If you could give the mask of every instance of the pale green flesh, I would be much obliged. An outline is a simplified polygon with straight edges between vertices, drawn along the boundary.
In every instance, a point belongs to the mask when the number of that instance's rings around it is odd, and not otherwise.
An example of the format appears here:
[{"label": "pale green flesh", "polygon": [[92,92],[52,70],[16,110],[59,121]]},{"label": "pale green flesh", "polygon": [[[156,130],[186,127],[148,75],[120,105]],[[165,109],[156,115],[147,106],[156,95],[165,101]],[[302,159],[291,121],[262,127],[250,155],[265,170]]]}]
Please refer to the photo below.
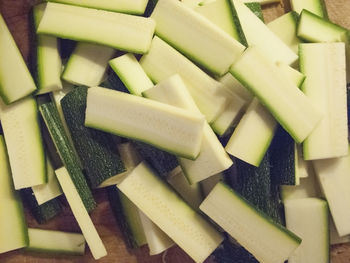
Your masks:
[{"label": "pale green flesh", "polygon": [[0,135],[0,201],[1,199],[0,206],[0,253],[4,253],[16,249],[24,247],[28,245],[28,232],[21,200],[19,194],[15,191],[11,175],[11,172],[4,139],[2,135]]},{"label": "pale green flesh", "polygon": [[297,36],[297,23],[296,14],[292,12],[283,15],[279,17],[271,22],[267,24],[268,28],[274,33],[288,46],[297,54],[298,54],[298,46],[301,42],[301,41]]},{"label": "pale green flesh", "polygon": [[144,53],[148,51],[155,28],[155,23],[153,19],[119,13],[74,6],[52,3],[48,3],[37,31],[40,34],[46,34],[69,39],[88,42],[109,46],[120,50],[138,53]]},{"label": "pale green flesh", "polygon": [[196,104],[209,123],[212,123],[224,109],[227,103],[226,93],[223,93],[221,85],[180,53],[158,37],[154,37],[149,52],[141,58],[140,63],[146,73],[154,83],[158,83],[170,77],[175,74],[179,74],[185,83]]},{"label": "pale green flesh", "polygon": [[303,9],[305,9],[321,17],[327,18],[327,12],[326,12],[324,0],[290,0],[291,6],[294,11],[298,13],[301,13]]},{"label": "pale green flesh", "polygon": [[157,255],[165,251],[169,248],[173,246],[175,244],[173,240],[172,240],[155,224],[140,210],[139,209],[139,214],[141,221],[145,234],[147,241],[148,246],[150,255]]},{"label": "pale green flesh", "polygon": [[117,187],[144,213],[177,244],[196,262],[203,262],[219,245],[224,238],[199,214],[191,208],[175,193],[149,169],[145,163],[141,163]]},{"label": "pale green flesh", "polygon": [[280,2],[280,0],[244,0],[241,2],[248,3],[252,3],[257,2],[261,4],[262,5],[274,3]]},{"label": "pale green flesh", "polygon": [[300,44],[300,69],[307,77],[303,85],[302,89],[305,94],[319,110],[323,113],[324,117],[304,142],[303,147],[305,160],[310,160],[334,158],[344,156],[348,154],[348,136],[347,113],[346,76],[345,53],[345,47],[344,43],[316,43],[312,44]]},{"label": "pale green flesh", "polygon": [[310,100],[303,93],[293,82],[281,74],[279,68],[263,55],[257,47],[249,47],[239,61],[231,67],[230,72],[253,93],[257,96],[261,103],[265,105],[268,110],[290,135],[294,138],[297,143],[301,143],[312,131],[323,116],[313,105]]},{"label": "pale green flesh", "polygon": [[239,36],[236,28],[234,23],[233,16],[230,5],[228,0],[214,0],[216,1],[211,1],[207,3],[205,1],[203,5],[197,5],[194,10],[202,15],[218,26],[235,39],[239,41]]},{"label": "pale green flesh", "polygon": [[160,0],[153,12],[151,17],[156,20],[156,34],[196,62],[208,70],[217,75],[222,75],[226,73],[231,65],[240,55],[244,51],[245,47],[220,28],[195,11],[187,7],[182,3],[178,1],[168,0]]},{"label": "pale green flesh", "polygon": [[6,141],[15,189],[20,189],[42,184],[47,182],[45,157],[43,144],[41,136],[37,104],[33,97],[27,97],[9,105],[6,105],[0,101],[0,117]]},{"label": "pale green flesh", "polygon": [[180,195],[192,208],[198,210],[200,204],[203,200],[203,198],[200,186],[198,183],[194,184],[191,185],[182,171],[180,171],[180,172],[167,178],[167,181]]},{"label": "pale green flesh", "polygon": [[138,208],[122,193],[119,193],[120,199],[120,201],[122,205],[123,212],[130,228],[132,235],[136,242],[139,247],[143,246],[143,245],[147,244],[146,236],[145,235],[141,221]]},{"label": "pale green flesh", "polygon": [[298,57],[286,44],[265,25],[246,5],[239,1],[235,0],[230,0],[238,15],[238,18],[242,28],[245,37],[247,41],[249,46],[253,46],[257,47],[269,58],[274,62],[283,62],[290,65],[297,61]]},{"label": "pale green flesh", "polygon": [[32,187],[32,190],[37,201],[39,205],[40,205],[57,197],[61,195],[62,194],[62,190],[57,179],[53,168],[48,156],[46,156],[46,162],[47,180],[48,180],[46,184],[39,185],[35,186]]},{"label": "pale green flesh", "polygon": [[32,77],[14,40],[3,18],[0,13],[0,58],[0,95],[4,102],[8,104],[18,100],[32,93],[36,90],[36,87]]},{"label": "pale green flesh", "polygon": [[250,164],[258,167],[265,155],[274,135],[277,124],[272,116],[258,100],[254,98],[232,135],[225,149],[228,153]]},{"label": "pale green flesh", "polygon": [[330,226],[329,224],[330,232],[330,244],[332,245],[348,243],[350,242],[350,235],[345,235],[347,236],[340,237],[337,231],[333,220],[331,216],[330,219]]},{"label": "pale green flesh", "polygon": [[123,55],[109,61],[109,64],[111,67],[122,81],[130,93],[136,95],[141,96],[142,92],[154,86],[153,83],[146,74],[137,60],[133,54],[129,53],[124,55]]},{"label": "pale green flesh", "polygon": [[61,254],[76,255],[83,255],[85,251],[85,240],[83,234],[65,232],[59,231],[47,230],[30,228],[28,229],[29,239],[29,244],[26,250],[31,251],[45,253]]},{"label": "pale green flesh", "polygon": [[[62,84],[60,79],[62,68],[62,63],[59,52],[58,46],[58,42],[57,38],[49,36],[40,36],[36,36],[37,46],[37,63],[37,75],[38,89],[36,94],[44,94],[53,91],[57,90],[62,89]],[[46,4],[44,3],[35,6],[33,10],[34,17],[35,27],[38,27],[46,6]]]},{"label": "pale green flesh", "polygon": [[302,88],[301,87],[306,78],[306,76],[302,73],[298,71],[284,63],[281,63],[277,62],[276,64],[277,66],[280,70],[281,74],[282,74],[294,82],[298,88]]},{"label": "pale green flesh", "polygon": [[[202,143],[201,145],[200,154],[197,159],[193,161],[185,158],[179,158],[179,162],[189,182],[193,184],[198,182],[227,169],[232,165],[232,162],[219,141],[213,131],[207,123],[205,123],[203,133]],[[145,92],[144,95],[149,98],[156,100],[160,102],[169,104],[176,107],[180,107],[191,112],[200,113],[194,102],[184,83],[179,75],[175,75],[161,82],[151,89]]]},{"label": "pale green flesh", "polygon": [[249,90],[242,85],[238,80],[234,78],[231,73],[228,73],[226,74],[217,80],[221,83],[228,89],[232,92],[236,94],[240,97],[245,100],[248,105],[252,100],[254,97]]},{"label": "pale green flesh", "polygon": [[88,213],[85,208],[83,203],[75,187],[73,182],[66,169],[63,167],[55,171],[56,175],[72,211],[74,216],[77,221],[82,232],[93,256],[96,260],[107,255],[107,252],[97,231]]},{"label": "pale green flesh", "polygon": [[109,132],[125,137],[134,139],[148,143],[169,152],[175,153],[182,157],[194,159],[199,155],[202,139],[203,126],[205,121],[203,117],[197,113],[185,110],[179,108],[136,96],[120,92],[98,87],[88,89],[86,116],[85,123],[88,127],[100,129]]},{"label": "pale green flesh", "polygon": [[112,58],[116,51],[112,48],[88,43],[81,42],[77,44],[77,45],[74,51],[70,57],[64,70],[62,77],[65,81],[78,85],[82,85],[90,87],[98,86],[103,80],[108,66],[108,61]]},{"label": "pale green flesh", "polygon": [[131,0],[133,1],[127,0],[48,0],[48,2],[54,2],[58,3],[74,5],[86,7],[100,9],[104,10],[124,13],[133,14],[139,14],[139,15],[143,14],[146,8],[148,0]]},{"label": "pale green flesh", "polygon": [[340,236],[342,236],[350,234],[350,194],[349,190],[350,184],[350,179],[349,175],[350,171],[350,156],[348,156],[339,158],[322,160],[313,161],[315,171],[321,186],[321,188],[328,202],[329,207],[337,229]]},{"label": "pale green flesh", "polygon": [[309,162],[305,161],[302,152],[302,146],[297,144],[295,144],[295,152],[296,168],[296,176],[299,178],[304,178],[308,177],[310,170],[312,170],[312,167],[311,162]]},{"label": "pale green flesh", "polygon": [[284,262],[289,256],[299,245],[301,240],[283,227],[272,222],[273,221],[254,209],[255,208],[245,201],[228,187],[222,183],[218,183],[206,199],[205,199],[199,208],[220,226],[235,239],[256,258],[259,262],[278,263]]},{"label": "pale green flesh", "polygon": [[284,203],[286,221],[286,225],[288,229],[298,235],[302,240],[301,244],[293,253],[288,260],[289,263],[328,263],[330,259],[329,250],[329,233],[328,206],[326,201],[315,198],[307,198],[303,199],[299,199],[289,200]]}]

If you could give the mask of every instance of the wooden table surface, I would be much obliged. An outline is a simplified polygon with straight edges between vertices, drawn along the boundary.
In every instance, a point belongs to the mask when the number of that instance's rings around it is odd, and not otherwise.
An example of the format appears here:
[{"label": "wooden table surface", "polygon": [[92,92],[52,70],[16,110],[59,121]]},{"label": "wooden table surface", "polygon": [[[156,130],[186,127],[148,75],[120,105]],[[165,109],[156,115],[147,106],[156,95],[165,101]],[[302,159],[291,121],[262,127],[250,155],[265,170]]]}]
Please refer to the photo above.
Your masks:
[{"label": "wooden table surface", "polygon": [[[155,256],[149,256],[147,246],[141,249],[131,250],[127,249],[121,237],[121,234],[113,218],[104,190],[99,190],[94,193],[99,204],[97,209],[92,212],[91,217],[108,251],[108,256],[97,261],[103,263],[110,263],[114,262],[123,263],[159,263],[163,262],[172,263],[190,263],[194,262],[178,247],[170,248],[166,254]],[[32,5],[39,1],[31,0],[0,0],[0,11],[7,23],[24,57],[28,60],[29,50],[29,30],[28,13]],[[35,255],[26,253],[20,250],[10,252],[0,255],[0,263],[67,263],[71,262],[76,263],[82,263],[95,262],[87,248],[85,256],[81,257],[53,258],[40,255]],[[66,206],[63,213],[57,218],[43,225],[38,225],[26,210],[26,215],[29,226],[46,229],[53,229],[67,231],[79,232],[79,228],[69,208]],[[331,20],[341,25],[350,29],[350,0],[326,0],[327,8]],[[272,4],[264,8],[264,15],[266,22],[268,22],[290,10],[289,0],[283,0],[282,4]],[[334,246],[332,249],[331,258],[331,263],[350,263],[350,244]],[[213,262],[209,258],[206,263]]]}]

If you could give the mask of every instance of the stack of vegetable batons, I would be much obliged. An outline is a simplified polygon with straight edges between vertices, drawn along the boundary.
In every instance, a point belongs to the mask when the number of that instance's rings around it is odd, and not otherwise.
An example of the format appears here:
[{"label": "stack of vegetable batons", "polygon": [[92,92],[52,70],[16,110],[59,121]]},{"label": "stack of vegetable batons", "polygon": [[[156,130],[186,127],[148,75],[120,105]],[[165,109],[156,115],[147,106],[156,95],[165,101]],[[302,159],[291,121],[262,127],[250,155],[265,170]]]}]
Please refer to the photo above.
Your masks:
[{"label": "stack of vegetable batons", "polygon": [[[217,262],[308,262],[329,262],[329,232],[332,244],[350,241],[350,159],[348,155],[347,84],[346,64],[350,63],[348,30],[329,22],[323,0],[290,0],[293,11],[265,25],[259,4],[275,2],[245,3],[239,0],[166,0],[100,1],[53,0],[33,7],[34,28],[36,32],[33,71],[34,81],[4,21],[0,15],[0,116],[3,133],[0,137],[0,197],[0,253],[24,247],[28,250],[82,255],[86,241],[95,260],[105,256],[107,252],[88,214],[97,206],[92,189],[106,187],[111,206],[129,247],[134,248],[148,244],[151,255],[158,254],[177,243],[195,262],[202,262],[212,254]],[[82,234],[26,228],[20,195],[40,224],[60,214],[62,208],[60,198],[64,195],[81,229]]]}]

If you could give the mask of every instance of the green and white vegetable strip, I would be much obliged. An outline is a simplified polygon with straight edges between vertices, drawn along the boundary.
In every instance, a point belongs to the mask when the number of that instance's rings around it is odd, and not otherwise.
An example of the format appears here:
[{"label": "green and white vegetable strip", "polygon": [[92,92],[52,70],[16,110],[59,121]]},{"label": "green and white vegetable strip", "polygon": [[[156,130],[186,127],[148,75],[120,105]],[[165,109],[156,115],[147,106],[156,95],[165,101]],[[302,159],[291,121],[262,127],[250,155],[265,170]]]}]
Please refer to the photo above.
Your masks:
[{"label": "green and white vegetable strip", "polygon": [[202,131],[205,120],[201,115],[172,106],[136,96],[120,92],[98,87],[88,89],[88,92],[85,125],[92,128],[96,128],[122,136],[149,143],[163,150],[175,153],[185,158],[196,159],[199,155],[202,139]]},{"label": "green and white vegetable strip", "polygon": [[85,239],[83,235],[78,233],[72,233],[59,231],[29,228],[28,230],[29,240],[29,244],[26,248],[27,251],[30,251],[42,253],[47,253],[57,255],[63,255],[61,254],[70,255],[83,255],[85,251]]},{"label": "green and white vegetable strip", "polygon": [[13,38],[3,18],[0,13],[0,58],[1,56],[0,65],[0,95],[3,101],[7,104],[11,103],[20,99],[32,93],[37,89],[33,79]]},{"label": "green and white vegetable strip", "polygon": [[113,12],[75,6],[52,3],[48,3],[37,31],[40,34],[46,34],[69,39],[94,43],[109,46],[120,50],[138,53],[146,53],[149,48],[155,28],[155,24],[153,19]]},{"label": "green and white vegetable strip", "polygon": [[74,51],[71,55],[65,67],[62,77],[67,82],[77,85],[82,85],[90,87],[97,86],[102,82],[105,77],[105,73],[107,69],[108,65],[108,61],[112,58],[115,53],[114,49],[109,47],[93,44],[81,42],[77,44],[77,45]]},{"label": "green and white vegetable strip", "polygon": [[156,7],[153,12],[151,17],[156,21],[156,34],[199,64],[216,75],[222,75],[226,73],[231,65],[240,55],[244,51],[245,47],[220,28],[212,23],[204,17],[187,7],[182,3],[178,1],[168,0],[159,0]]},{"label": "green and white vegetable strip", "polygon": [[228,89],[232,92],[236,94],[240,97],[246,101],[246,106],[248,106],[253,99],[254,97],[251,92],[238,81],[231,73],[228,73],[226,74],[217,80],[221,83]]},{"label": "green and white vegetable strip", "polygon": [[328,16],[325,3],[324,0],[290,0],[291,6],[294,11],[298,13],[300,13],[304,10],[309,10],[307,11],[311,12],[320,17],[326,18],[327,20]]}]

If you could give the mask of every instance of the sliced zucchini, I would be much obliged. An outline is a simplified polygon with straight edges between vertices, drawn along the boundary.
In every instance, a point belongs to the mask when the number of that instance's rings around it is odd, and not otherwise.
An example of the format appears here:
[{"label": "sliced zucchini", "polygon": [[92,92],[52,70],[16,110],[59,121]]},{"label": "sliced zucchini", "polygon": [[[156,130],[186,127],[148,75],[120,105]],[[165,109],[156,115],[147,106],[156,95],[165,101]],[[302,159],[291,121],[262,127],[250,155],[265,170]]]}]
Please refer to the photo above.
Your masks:
[{"label": "sliced zucchini", "polygon": [[240,55],[244,51],[245,47],[220,28],[201,15],[187,7],[182,3],[178,1],[168,0],[160,0],[154,10],[151,16],[156,22],[156,34],[163,39],[190,58],[208,70],[217,75],[222,75],[228,72],[230,66]]},{"label": "sliced zucchini", "polygon": [[191,208],[147,167],[146,163],[140,163],[117,187],[145,214],[192,258],[196,262],[203,262],[216,248],[223,240],[222,236],[208,223],[197,213]]},{"label": "sliced zucchini", "polygon": [[[231,166],[232,162],[219,141],[210,127],[207,123],[205,123],[203,133],[202,143],[201,145],[200,154],[195,161],[184,158],[179,158],[179,163],[182,168],[185,175],[190,183],[192,184],[196,183],[225,170]],[[187,89],[183,81],[179,75],[175,75],[161,82],[154,87],[148,90],[143,93],[144,96],[155,100],[188,110],[192,112],[200,114],[199,110]]]},{"label": "sliced zucchini", "polygon": [[[53,91],[62,89],[62,83],[60,78],[62,70],[62,63],[61,58],[59,52],[58,39],[54,37],[50,36],[36,35],[36,73],[38,88],[36,94],[42,94],[47,93]],[[47,4],[43,3],[38,5],[34,6],[33,10],[33,14],[35,26],[36,29],[39,24]]]},{"label": "sliced zucchini", "polygon": [[321,186],[321,188],[328,202],[329,208],[335,223],[338,232],[340,236],[342,236],[350,234],[350,194],[349,190],[350,184],[350,179],[349,175],[350,171],[350,155],[344,157],[332,159],[319,160],[313,161],[315,171]]},{"label": "sliced zucchini", "polygon": [[70,57],[65,67],[62,77],[67,82],[77,85],[82,85],[90,87],[97,86],[102,82],[105,77],[105,73],[107,69],[108,65],[108,61],[112,58],[116,51],[112,48],[89,43],[79,42]]},{"label": "sliced zucchini", "polygon": [[348,153],[348,138],[347,109],[345,47],[344,43],[314,43],[310,44],[302,44],[299,46],[300,50],[300,69],[307,77],[302,87],[303,91],[312,102],[325,116],[303,143],[303,155],[305,160],[325,159],[346,156]]},{"label": "sliced zucchini", "polygon": [[58,153],[63,163],[67,169],[69,173],[84,204],[85,208],[89,211],[93,210],[96,206],[96,203],[93,197],[90,189],[88,185],[80,167],[80,163],[68,138],[64,130],[63,125],[60,119],[58,111],[53,102],[49,102],[40,106],[40,111],[53,142]]},{"label": "sliced zucchini", "polygon": [[258,167],[265,155],[265,154],[269,147],[276,129],[277,123],[273,117],[257,99],[253,99],[246,112],[238,124],[225,148],[228,153],[250,164]]},{"label": "sliced zucchini", "polygon": [[62,194],[62,190],[56,177],[54,171],[54,169],[48,156],[46,156],[46,169],[47,177],[48,179],[46,184],[39,185],[35,186],[32,187],[32,190],[37,201],[39,205],[40,205],[53,199],[61,195]]},{"label": "sliced zucchini", "polygon": [[75,5],[80,6],[92,8],[104,10],[125,13],[132,14],[136,14],[140,15],[144,13],[148,1],[146,0],[135,0],[131,1],[127,0],[48,0],[48,2],[55,2],[65,4]]},{"label": "sliced zucchini", "polygon": [[249,90],[242,85],[239,81],[232,76],[232,74],[228,73],[218,79],[220,83],[221,83],[232,92],[236,94],[240,97],[246,101],[247,106],[249,105],[253,98],[254,97]]},{"label": "sliced zucchini", "polygon": [[175,244],[173,240],[172,240],[155,224],[140,210],[139,209],[139,213],[141,221],[145,234],[147,241],[148,246],[150,255],[156,255],[162,253]]},{"label": "sliced zucchini", "polygon": [[314,198],[307,198],[303,199],[297,199],[287,200],[284,204],[285,209],[286,225],[289,230],[292,231],[302,238],[302,243],[293,253],[288,260],[289,263],[326,263],[330,262],[329,243],[329,233],[328,206],[325,200]]},{"label": "sliced zucchini", "polygon": [[228,102],[226,97],[226,93],[223,93],[221,85],[180,53],[158,37],[154,37],[149,52],[141,58],[140,63],[146,73],[154,83],[158,83],[170,77],[175,74],[179,74],[188,88],[190,93],[201,112],[209,123],[212,123],[224,109]]},{"label": "sliced zucchini", "polygon": [[82,199],[66,168],[63,167],[55,171],[56,175],[69,204],[74,216],[77,221],[82,232],[93,256],[96,260],[107,255],[107,252],[102,241],[99,236],[93,223],[85,207]]},{"label": "sliced zucchini", "polygon": [[204,122],[204,118],[198,114],[175,107],[129,94],[98,87],[88,89],[85,125],[92,128],[95,128],[126,137],[146,142],[163,150],[175,153],[181,156],[193,159],[197,158],[199,153],[202,139],[202,133]]},{"label": "sliced zucchini", "polygon": [[330,222],[329,226],[330,230],[330,244],[333,245],[339,244],[350,243],[350,235],[345,235],[347,236],[340,237],[336,229],[333,219],[330,216]]},{"label": "sliced zucchini", "polygon": [[291,6],[294,11],[298,13],[300,13],[304,10],[309,10],[307,11],[311,12],[320,17],[326,18],[327,20],[328,16],[326,6],[324,0],[291,0]]},{"label": "sliced zucchini", "polygon": [[123,55],[109,61],[109,64],[123,82],[126,87],[130,93],[136,95],[141,96],[142,92],[154,86],[153,83],[146,74],[137,60],[133,54],[129,53],[124,55]]},{"label": "sliced zucchini", "polygon": [[30,251],[42,253],[47,253],[57,255],[83,255],[85,251],[85,240],[83,234],[65,232],[59,231],[29,228],[28,230],[29,238],[29,244],[26,248],[27,251]]},{"label": "sliced zucchini", "polygon": [[7,104],[11,103],[27,96],[32,93],[37,89],[33,79],[21,54],[5,22],[2,16],[0,14],[0,47],[1,45],[0,54],[1,59],[0,62],[0,95],[3,101]]},{"label": "sliced zucchini", "polygon": [[203,194],[204,197],[207,197],[212,190],[218,182],[223,181],[224,181],[224,173],[221,173],[214,175],[200,182],[201,187]]},{"label": "sliced zucchini", "polygon": [[53,3],[48,3],[37,31],[40,34],[46,34],[78,41],[90,42],[103,45],[109,46],[116,49],[138,53],[144,53],[148,51],[155,28],[155,23],[153,19],[130,15],[89,8]]},{"label": "sliced zucchini", "polygon": [[46,183],[47,181],[45,156],[39,121],[38,110],[37,104],[34,98],[30,96],[15,102],[10,105],[6,105],[0,100],[0,117],[9,156],[14,184],[16,190]]},{"label": "sliced zucchini", "polygon": [[87,95],[88,91],[88,87],[78,87],[69,93],[61,100],[61,104],[65,119],[71,134],[74,145],[82,164],[88,183],[92,188],[96,188],[107,180],[116,175],[125,172],[126,170],[118,152],[117,145],[115,144],[111,135],[94,129],[88,128],[84,126]]},{"label": "sliced zucchini", "polygon": [[265,55],[267,57],[274,62],[283,62],[290,65],[297,61],[298,57],[286,44],[265,25],[249,8],[240,1],[230,0],[235,13],[237,14],[240,25],[242,27],[243,33],[249,46],[254,46],[260,49]]},{"label": "sliced zucchini", "polygon": [[296,142],[301,143],[312,131],[323,116],[316,107],[312,104],[311,100],[304,95],[292,81],[285,77],[280,73],[280,69],[262,54],[258,47],[249,47],[238,61],[231,67],[230,72],[253,93],[254,93],[286,131],[294,138]]},{"label": "sliced zucchini", "polygon": [[290,255],[301,243],[301,239],[280,225],[276,224],[268,217],[256,209],[235,192],[223,183],[218,183],[206,199],[201,203],[200,209],[218,224],[261,262],[278,263],[284,262]]},{"label": "sliced zucchini", "polygon": [[283,73],[286,77],[294,82],[298,88],[302,88],[301,87],[304,82],[306,78],[306,76],[302,73],[298,71],[284,63],[280,62],[275,63],[280,70],[282,75]]},{"label": "sliced zucchini", "polygon": [[245,4],[255,15],[257,17],[263,22],[265,23],[263,14],[261,4],[258,2],[246,2]]},{"label": "sliced zucchini", "polygon": [[292,11],[292,12],[287,13],[277,18],[271,22],[267,24],[268,28],[274,33],[288,46],[297,54],[298,54],[298,46],[301,42],[301,41],[297,36],[297,28],[299,17],[299,16],[296,12]]},{"label": "sliced zucchini", "polygon": [[243,0],[244,3],[258,3],[262,5],[274,3],[278,3],[281,1],[279,0]]},{"label": "sliced zucchini", "polygon": [[0,135],[0,197],[1,200],[0,205],[0,253],[4,253],[13,250],[27,246],[29,242],[28,237],[28,232],[21,200],[19,194],[15,191],[12,179],[9,161],[3,136]]}]

